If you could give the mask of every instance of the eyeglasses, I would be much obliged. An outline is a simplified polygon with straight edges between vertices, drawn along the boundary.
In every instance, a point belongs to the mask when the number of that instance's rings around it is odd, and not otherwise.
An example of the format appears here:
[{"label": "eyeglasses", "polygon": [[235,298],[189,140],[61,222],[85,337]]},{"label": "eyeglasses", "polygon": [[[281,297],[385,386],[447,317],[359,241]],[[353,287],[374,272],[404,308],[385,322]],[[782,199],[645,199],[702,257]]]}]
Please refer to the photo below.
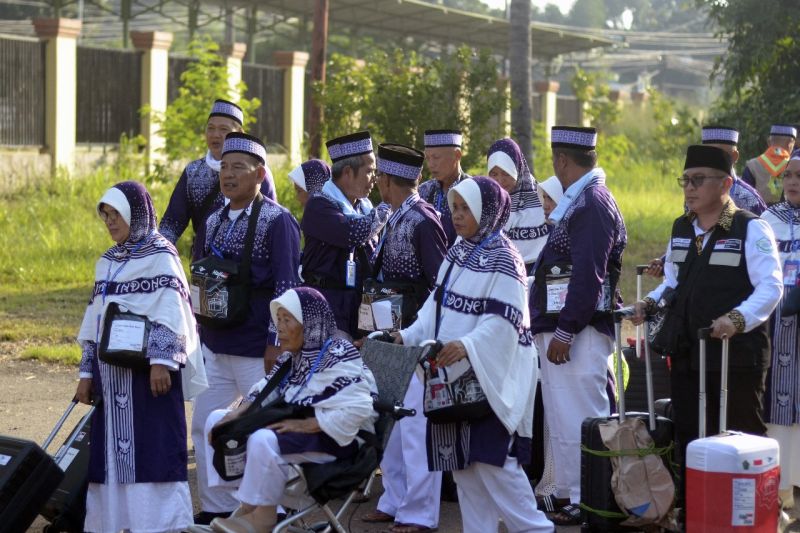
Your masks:
[{"label": "eyeglasses", "polygon": [[105,222],[115,222],[121,218],[121,214],[117,211],[112,209],[111,213],[101,209],[99,213],[100,218]]},{"label": "eyeglasses", "polygon": [[723,179],[728,176],[722,175],[711,176],[699,175],[693,176],[684,176],[677,178],[677,182],[680,187],[685,189],[690,183],[693,188],[700,188],[704,183],[707,179]]}]

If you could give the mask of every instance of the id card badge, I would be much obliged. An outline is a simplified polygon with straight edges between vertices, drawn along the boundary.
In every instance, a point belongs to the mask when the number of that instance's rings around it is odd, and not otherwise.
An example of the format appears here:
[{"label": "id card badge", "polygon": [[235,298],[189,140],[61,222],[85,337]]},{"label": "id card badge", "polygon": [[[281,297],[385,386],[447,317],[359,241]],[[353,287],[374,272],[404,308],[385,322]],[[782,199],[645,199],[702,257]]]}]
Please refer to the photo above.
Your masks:
[{"label": "id card badge", "polygon": [[551,315],[558,314],[565,306],[570,278],[570,275],[552,275],[548,274],[545,279],[546,285],[546,306],[545,313]]},{"label": "id card badge", "polygon": [[356,288],[356,264],[354,260],[354,253],[350,252],[349,258],[346,262],[346,266],[345,281],[346,287],[351,288]]},{"label": "id card badge", "polygon": [[800,261],[796,260],[788,260],[784,263],[783,274],[783,284],[787,287],[794,287],[800,285]]},{"label": "id card badge", "polygon": [[609,280],[605,279],[601,286],[601,291],[596,308],[596,311],[603,312],[610,312],[612,308],[612,296],[610,284]]},{"label": "id card badge", "polygon": [[201,308],[201,304],[200,293],[201,290],[199,286],[195,284],[190,284],[190,295],[192,308],[195,313],[199,313]]}]

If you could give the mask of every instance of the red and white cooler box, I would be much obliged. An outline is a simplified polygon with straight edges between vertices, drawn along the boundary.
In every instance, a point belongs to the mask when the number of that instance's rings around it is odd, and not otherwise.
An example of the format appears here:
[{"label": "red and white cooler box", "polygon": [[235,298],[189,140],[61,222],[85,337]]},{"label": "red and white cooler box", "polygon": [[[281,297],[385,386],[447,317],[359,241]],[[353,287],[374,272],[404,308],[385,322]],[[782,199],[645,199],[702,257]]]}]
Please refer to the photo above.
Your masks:
[{"label": "red and white cooler box", "polygon": [[779,516],[779,499],[778,492],[780,475],[778,442],[774,439],[732,432],[691,441],[686,449],[687,500],[686,529],[688,533],[745,531],[773,533],[777,531]]}]

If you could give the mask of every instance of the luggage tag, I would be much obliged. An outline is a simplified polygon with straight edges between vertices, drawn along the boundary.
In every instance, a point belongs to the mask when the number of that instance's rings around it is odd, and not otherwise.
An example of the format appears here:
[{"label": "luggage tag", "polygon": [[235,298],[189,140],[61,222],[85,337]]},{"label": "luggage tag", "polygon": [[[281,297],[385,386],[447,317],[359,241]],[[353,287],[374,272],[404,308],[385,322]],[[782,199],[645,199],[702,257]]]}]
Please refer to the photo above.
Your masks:
[{"label": "luggage tag", "polygon": [[565,306],[569,283],[571,278],[571,272],[562,273],[562,269],[557,266],[553,266],[545,275],[546,293],[546,314],[558,314]]},{"label": "luggage tag", "polygon": [[359,307],[358,320],[358,328],[364,331],[375,331],[374,316],[373,317],[372,304],[374,299],[374,295],[366,292],[362,296],[362,302]]},{"label": "luggage tag", "polygon": [[190,284],[190,297],[192,308],[195,313],[199,313],[201,308],[200,287],[195,284]]},{"label": "luggage tag", "polygon": [[606,278],[603,282],[601,288],[601,293],[596,307],[596,311],[605,312],[610,312],[612,309],[612,294],[609,280]]},{"label": "luggage tag", "polygon": [[784,263],[783,274],[783,284],[787,287],[794,287],[800,285],[800,261],[796,260],[788,260]]},{"label": "luggage tag", "polygon": [[354,252],[352,249],[346,262],[346,272],[345,281],[346,287],[351,288],[356,288],[356,264],[354,260]]}]

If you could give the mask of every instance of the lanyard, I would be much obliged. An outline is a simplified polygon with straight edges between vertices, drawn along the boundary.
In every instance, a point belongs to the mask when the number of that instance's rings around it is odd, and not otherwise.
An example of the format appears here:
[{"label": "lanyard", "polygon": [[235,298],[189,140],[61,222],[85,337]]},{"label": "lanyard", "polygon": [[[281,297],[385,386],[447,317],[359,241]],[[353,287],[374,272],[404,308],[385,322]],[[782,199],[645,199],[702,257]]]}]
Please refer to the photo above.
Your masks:
[{"label": "lanyard", "polygon": [[[235,220],[228,219],[230,223],[228,227],[224,238],[219,248],[213,243],[221,226],[221,224],[216,228],[210,242],[210,247],[213,253],[220,259],[224,259],[221,247],[223,247],[230,237],[233,229],[238,221],[241,220],[246,213],[247,209],[246,207],[237,217]],[[229,208],[223,213],[227,216],[229,212]]]},{"label": "lanyard", "polygon": [[[111,275],[112,263],[109,262],[106,278],[103,289],[102,298],[102,305],[101,309],[104,308],[109,286],[116,278],[126,266],[132,257],[145,242],[152,236],[153,231],[144,238],[133,248],[128,256],[114,273],[113,276]],[[99,337],[101,317],[101,313],[98,313],[96,319],[96,343],[99,343]]]},{"label": "lanyard", "polygon": [[[469,262],[474,255],[478,252],[487,244],[496,238],[500,233],[499,231],[495,231],[485,238],[471,251],[466,260],[463,267],[459,271],[453,282],[454,283],[466,269]],[[451,271],[449,271],[445,277],[442,284],[443,289],[442,294],[442,305],[444,305],[448,292],[448,287]]]},{"label": "lanyard", "polygon": [[[305,381],[301,387],[297,390],[292,398],[289,403],[294,403],[297,398],[301,392],[305,389],[313,375],[317,370],[323,356],[326,352],[332,342],[332,339],[328,339],[323,345],[320,351],[311,367],[310,371]],[[283,386],[290,376],[287,374],[280,386]]]}]

